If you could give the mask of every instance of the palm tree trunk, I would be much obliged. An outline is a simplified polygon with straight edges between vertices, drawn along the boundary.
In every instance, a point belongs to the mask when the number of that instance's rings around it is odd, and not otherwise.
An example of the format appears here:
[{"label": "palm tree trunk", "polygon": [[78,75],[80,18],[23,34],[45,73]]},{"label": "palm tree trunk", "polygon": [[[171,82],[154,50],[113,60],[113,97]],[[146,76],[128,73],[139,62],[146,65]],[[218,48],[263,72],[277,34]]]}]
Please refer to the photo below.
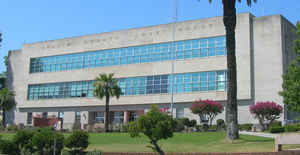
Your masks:
[{"label": "palm tree trunk", "polygon": [[235,54],[236,48],[235,39],[236,17],[236,7],[235,9],[236,0],[223,0],[223,9],[224,13],[223,22],[225,26],[226,32],[226,43],[227,53],[228,83],[227,98],[226,111],[227,134],[226,138],[228,139],[226,140],[231,140],[238,139],[239,137],[238,125],[237,92],[237,88],[236,67],[236,58]]},{"label": "palm tree trunk", "polygon": [[109,101],[110,97],[109,94],[106,94],[106,98],[105,113],[105,132],[109,132]]}]

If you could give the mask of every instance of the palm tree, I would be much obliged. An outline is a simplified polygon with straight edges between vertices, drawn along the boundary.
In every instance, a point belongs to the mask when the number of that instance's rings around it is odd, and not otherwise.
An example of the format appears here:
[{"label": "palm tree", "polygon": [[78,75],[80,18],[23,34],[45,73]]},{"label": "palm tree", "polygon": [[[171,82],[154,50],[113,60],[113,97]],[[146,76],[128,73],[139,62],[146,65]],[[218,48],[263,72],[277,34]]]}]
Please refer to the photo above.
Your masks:
[{"label": "palm tree", "polygon": [[[226,33],[226,40],[227,56],[228,80],[227,101],[225,114],[226,116],[227,130],[226,139],[229,140],[239,139],[238,122],[238,118],[237,91],[237,87],[236,66],[236,55],[235,57],[236,49],[235,35],[236,23],[236,1],[241,2],[241,0],[222,0],[223,8],[223,22],[225,27]],[[252,2],[256,2],[258,0],[246,0],[248,6],[251,6]],[[207,0],[211,3],[213,1],[211,0]]]},{"label": "palm tree", "polygon": [[0,112],[2,109],[3,115],[2,113],[3,122],[2,120],[2,124],[5,128],[6,124],[5,111],[8,111],[12,109],[15,105],[14,97],[14,93],[8,89],[6,88],[2,88],[0,91]]},{"label": "palm tree", "polygon": [[110,97],[112,97],[116,96],[117,100],[120,97],[121,93],[121,89],[118,84],[118,80],[114,78],[113,77],[114,74],[112,73],[110,74],[101,74],[95,79],[94,84],[94,96],[100,99],[103,99],[104,95],[106,97],[105,112],[105,132],[107,132],[109,131],[108,127],[109,123],[109,103]]}]

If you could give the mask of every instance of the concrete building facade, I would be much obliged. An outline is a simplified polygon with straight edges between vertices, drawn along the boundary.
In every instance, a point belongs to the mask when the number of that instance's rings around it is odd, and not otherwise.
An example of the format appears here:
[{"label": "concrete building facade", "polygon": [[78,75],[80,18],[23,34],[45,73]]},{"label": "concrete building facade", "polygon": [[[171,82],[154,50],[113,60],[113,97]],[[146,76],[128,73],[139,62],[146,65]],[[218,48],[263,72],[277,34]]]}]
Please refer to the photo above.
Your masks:
[{"label": "concrete building facade", "polygon": [[[16,108],[8,114],[11,124],[23,123],[28,126],[32,123],[31,118],[38,114],[42,114],[46,117],[50,115],[61,117],[64,121],[64,128],[71,128],[75,121],[82,123],[82,125],[100,123],[104,122],[104,110],[105,100],[100,100],[94,97],[92,93],[94,79],[101,73],[114,73],[115,77],[119,79],[123,94],[119,99],[112,98],[110,103],[112,122],[127,122],[136,119],[141,113],[146,112],[150,105],[156,104],[163,108],[169,107],[171,100],[171,88],[170,79],[172,73],[171,66],[174,60],[174,117],[188,117],[199,121],[199,117],[191,113],[189,108],[196,99],[211,99],[225,103],[226,99],[226,73],[227,67],[225,33],[222,17],[204,19],[180,22],[176,24],[176,41],[172,43],[172,24],[168,24],[75,37],[28,44],[24,44],[20,50],[10,51],[8,56],[9,64],[9,85],[16,93],[15,99],[17,103]],[[294,58],[293,41],[296,37],[295,26],[280,15],[257,17],[247,13],[237,15],[236,40],[236,45],[239,123],[256,123],[249,111],[249,106],[258,101],[274,101],[282,105],[283,98],[277,94],[282,90],[282,80],[281,76],[285,71],[290,61]],[[281,119],[293,119],[286,110]],[[224,119],[224,112],[217,117]]]}]

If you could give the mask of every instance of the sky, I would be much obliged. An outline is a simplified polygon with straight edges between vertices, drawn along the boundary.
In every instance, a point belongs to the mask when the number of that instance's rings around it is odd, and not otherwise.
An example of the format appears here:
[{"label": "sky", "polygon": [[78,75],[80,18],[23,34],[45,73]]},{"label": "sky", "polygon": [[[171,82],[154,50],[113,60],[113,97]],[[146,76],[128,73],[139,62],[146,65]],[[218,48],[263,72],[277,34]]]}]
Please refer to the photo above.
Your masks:
[{"label": "sky", "polygon": [[[3,41],[0,50],[0,72],[5,71],[5,66],[2,58],[6,55],[9,50],[20,49],[24,43],[32,43],[42,41],[99,33],[154,25],[172,23],[174,12],[173,5],[173,0],[83,0],[0,0],[0,32],[4,33],[2,34]],[[240,0],[243,2],[237,4],[237,13],[249,12],[258,17],[277,14],[281,14],[294,24],[300,20],[300,0],[259,0],[250,7],[246,6],[246,0]],[[222,7],[222,0],[214,0],[210,5],[207,0],[178,0],[178,21],[181,21],[211,17],[222,16],[223,12]]]}]

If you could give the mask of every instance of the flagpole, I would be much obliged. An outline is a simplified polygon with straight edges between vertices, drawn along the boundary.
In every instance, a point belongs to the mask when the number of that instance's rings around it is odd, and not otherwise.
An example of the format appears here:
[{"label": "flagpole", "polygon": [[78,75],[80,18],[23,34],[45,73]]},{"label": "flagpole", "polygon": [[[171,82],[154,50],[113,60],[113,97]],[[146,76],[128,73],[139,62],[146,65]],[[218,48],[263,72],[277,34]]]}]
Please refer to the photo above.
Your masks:
[{"label": "flagpole", "polygon": [[172,39],[171,50],[172,48],[171,53],[171,62],[172,60],[171,65],[171,103],[170,107],[171,111],[171,115],[173,118],[174,101],[174,65],[176,49],[175,45],[176,33],[177,14],[178,12],[178,0],[173,0],[173,9],[174,13],[173,15],[172,32]]}]

